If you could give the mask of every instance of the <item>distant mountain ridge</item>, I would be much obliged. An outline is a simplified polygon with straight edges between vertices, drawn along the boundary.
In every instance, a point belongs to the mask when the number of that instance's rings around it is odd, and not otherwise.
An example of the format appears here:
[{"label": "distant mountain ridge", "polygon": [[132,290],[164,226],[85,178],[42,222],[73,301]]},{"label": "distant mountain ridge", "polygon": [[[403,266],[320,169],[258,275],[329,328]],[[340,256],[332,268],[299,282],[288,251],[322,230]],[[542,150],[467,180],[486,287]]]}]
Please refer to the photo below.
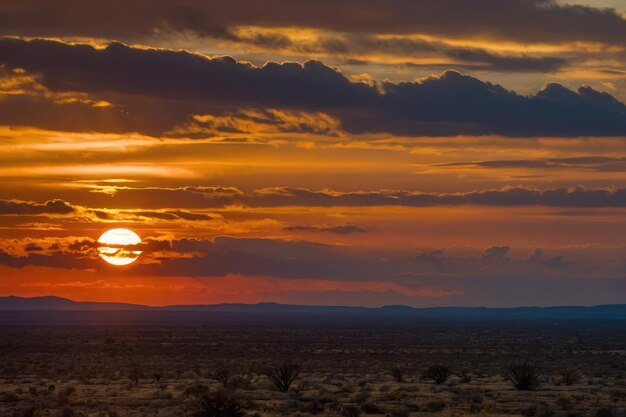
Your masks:
[{"label": "distant mountain ridge", "polygon": [[216,312],[258,314],[306,314],[329,315],[336,314],[364,316],[463,319],[530,319],[563,320],[626,320],[626,304],[588,306],[521,307],[501,308],[479,307],[441,307],[419,308],[395,305],[377,308],[338,306],[291,305],[268,302],[253,304],[172,305],[155,307],[136,304],[104,302],[80,302],[54,296],[33,297],[29,298],[13,296],[0,297],[0,312],[41,311],[126,311],[191,312]]},{"label": "distant mountain ridge", "polygon": [[27,297],[8,296],[4,297],[0,297],[0,311],[59,310],[136,310],[151,309],[147,306],[124,303],[98,302],[79,302],[57,296]]}]

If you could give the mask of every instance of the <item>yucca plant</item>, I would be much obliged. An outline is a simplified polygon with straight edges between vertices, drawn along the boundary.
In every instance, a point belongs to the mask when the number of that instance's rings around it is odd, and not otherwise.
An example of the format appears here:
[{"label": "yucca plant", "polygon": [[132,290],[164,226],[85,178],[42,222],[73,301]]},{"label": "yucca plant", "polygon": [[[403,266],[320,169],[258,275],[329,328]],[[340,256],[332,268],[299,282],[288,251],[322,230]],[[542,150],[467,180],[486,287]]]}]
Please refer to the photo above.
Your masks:
[{"label": "yucca plant", "polygon": [[516,389],[523,391],[527,391],[536,388],[539,384],[541,375],[539,369],[534,365],[526,363],[511,364],[507,371],[506,376],[513,384]]},{"label": "yucca plant", "polygon": [[295,379],[299,376],[300,372],[300,368],[297,364],[293,364],[284,363],[280,365],[270,369],[267,373],[267,375],[280,392],[287,392]]}]

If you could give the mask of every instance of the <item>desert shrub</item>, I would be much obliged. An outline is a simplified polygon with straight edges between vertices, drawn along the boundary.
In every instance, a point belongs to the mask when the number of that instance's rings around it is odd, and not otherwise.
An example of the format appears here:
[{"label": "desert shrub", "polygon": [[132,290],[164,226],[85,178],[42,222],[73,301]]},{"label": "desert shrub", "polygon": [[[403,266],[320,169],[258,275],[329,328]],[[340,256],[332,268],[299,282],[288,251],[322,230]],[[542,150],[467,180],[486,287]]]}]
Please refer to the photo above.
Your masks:
[{"label": "desert shrub", "polygon": [[567,368],[562,370],[559,374],[559,382],[562,384],[570,386],[577,383],[580,379],[580,376],[577,370],[572,368]]},{"label": "desert shrub", "polygon": [[218,366],[213,375],[213,379],[214,379],[221,383],[225,387],[228,385],[231,379],[233,372],[232,374],[232,370],[228,365],[222,364]]},{"label": "desert shrub", "polygon": [[360,412],[361,410],[357,407],[353,405],[343,405],[341,411],[341,415],[344,417],[358,417],[360,416]]},{"label": "desert shrub", "polygon": [[401,401],[411,397],[413,396],[409,393],[405,391],[401,390],[395,390],[393,391],[389,391],[381,395],[380,398],[383,401]]},{"label": "desert shrub", "polygon": [[524,391],[531,390],[535,388],[539,385],[540,373],[536,366],[526,363],[520,363],[509,366],[506,376],[513,384],[516,389]]},{"label": "desert shrub", "polygon": [[284,363],[267,371],[267,375],[275,386],[281,392],[287,392],[295,379],[299,376],[300,372],[300,367],[295,364],[290,364]]},{"label": "desert shrub", "polygon": [[376,404],[372,402],[366,402],[361,406],[361,410],[366,414],[383,414],[383,410]]},{"label": "desert shrub", "polygon": [[427,411],[434,412],[439,412],[443,410],[446,406],[446,403],[443,401],[437,400],[439,401],[434,401],[428,402],[425,406],[427,410]]},{"label": "desert shrub", "polygon": [[194,417],[243,417],[245,414],[237,400],[221,392],[216,392],[214,393],[206,393],[202,395],[197,404],[197,410],[191,415]]},{"label": "desert shrub", "polygon": [[429,379],[433,381],[437,384],[443,384],[448,378],[452,374],[449,368],[445,366],[441,365],[435,365],[430,367],[426,371],[423,376],[424,378]]},{"label": "desert shrub", "polygon": [[404,378],[404,374],[403,370],[399,367],[398,366],[394,366],[390,368],[390,374],[394,380],[398,383],[402,383]]}]

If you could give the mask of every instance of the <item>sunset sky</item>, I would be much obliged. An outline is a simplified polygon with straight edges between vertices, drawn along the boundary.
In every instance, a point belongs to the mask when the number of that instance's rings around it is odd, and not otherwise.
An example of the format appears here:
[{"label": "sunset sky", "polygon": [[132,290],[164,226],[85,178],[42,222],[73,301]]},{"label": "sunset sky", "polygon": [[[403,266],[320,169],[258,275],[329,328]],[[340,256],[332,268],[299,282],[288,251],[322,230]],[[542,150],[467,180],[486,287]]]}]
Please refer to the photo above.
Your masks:
[{"label": "sunset sky", "polygon": [[[133,302],[152,305],[266,301],[320,305],[503,306],[625,303],[626,293],[626,0],[481,0],[231,0],[227,2],[192,0],[86,1],[0,0],[0,295],[56,295],[76,300]],[[129,249],[143,252],[128,266],[109,265],[98,256],[98,237],[114,227],[132,229],[143,241]]]}]

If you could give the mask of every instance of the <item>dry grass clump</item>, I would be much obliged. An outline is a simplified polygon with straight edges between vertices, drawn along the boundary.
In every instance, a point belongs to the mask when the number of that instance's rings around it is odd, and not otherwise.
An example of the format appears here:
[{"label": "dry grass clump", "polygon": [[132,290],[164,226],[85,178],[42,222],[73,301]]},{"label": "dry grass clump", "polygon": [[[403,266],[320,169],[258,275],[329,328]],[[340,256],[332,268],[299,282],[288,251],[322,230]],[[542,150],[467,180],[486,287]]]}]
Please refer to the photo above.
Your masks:
[{"label": "dry grass clump", "polygon": [[561,370],[558,376],[557,385],[563,385],[570,386],[578,383],[580,379],[580,375],[577,369],[573,368],[566,368]]}]

